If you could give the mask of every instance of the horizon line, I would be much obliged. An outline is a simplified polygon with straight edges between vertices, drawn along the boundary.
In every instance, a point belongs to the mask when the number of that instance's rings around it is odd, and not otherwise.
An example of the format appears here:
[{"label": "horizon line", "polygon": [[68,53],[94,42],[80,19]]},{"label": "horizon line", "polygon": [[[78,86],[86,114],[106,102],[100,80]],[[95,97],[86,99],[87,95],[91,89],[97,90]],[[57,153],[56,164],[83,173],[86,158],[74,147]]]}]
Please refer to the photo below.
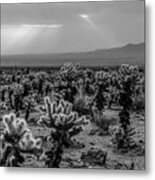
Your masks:
[{"label": "horizon line", "polygon": [[136,45],[145,44],[145,41],[137,43],[134,43],[130,42],[125,44],[121,46],[116,46],[107,48],[93,49],[95,50],[85,51],[75,51],[71,52],[73,51],[63,52],[59,52],[49,53],[51,52],[47,53],[38,53],[34,54],[32,53],[18,54],[2,54],[2,51],[1,53],[1,57],[4,56],[15,56],[30,55],[39,55],[52,54],[56,54],[54,55],[59,54],[68,54],[69,52],[69,54],[84,53],[88,53],[97,51],[102,50],[107,50],[121,48],[125,47],[129,45]]}]

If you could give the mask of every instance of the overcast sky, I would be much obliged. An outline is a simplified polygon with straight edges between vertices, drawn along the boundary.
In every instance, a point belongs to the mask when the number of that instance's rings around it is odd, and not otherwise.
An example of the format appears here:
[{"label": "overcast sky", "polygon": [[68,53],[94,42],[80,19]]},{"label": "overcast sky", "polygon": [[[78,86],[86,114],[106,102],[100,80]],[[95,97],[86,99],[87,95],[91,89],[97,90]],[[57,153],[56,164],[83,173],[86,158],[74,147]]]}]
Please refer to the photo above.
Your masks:
[{"label": "overcast sky", "polygon": [[124,45],[128,43],[139,43],[144,41],[144,1],[134,1],[124,2],[116,1],[114,2],[92,2],[70,3],[57,3],[25,4],[3,4],[1,8],[1,52],[3,55],[8,54],[24,54],[49,53],[70,52],[91,51],[97,49],[101,49],[115,47]]}]

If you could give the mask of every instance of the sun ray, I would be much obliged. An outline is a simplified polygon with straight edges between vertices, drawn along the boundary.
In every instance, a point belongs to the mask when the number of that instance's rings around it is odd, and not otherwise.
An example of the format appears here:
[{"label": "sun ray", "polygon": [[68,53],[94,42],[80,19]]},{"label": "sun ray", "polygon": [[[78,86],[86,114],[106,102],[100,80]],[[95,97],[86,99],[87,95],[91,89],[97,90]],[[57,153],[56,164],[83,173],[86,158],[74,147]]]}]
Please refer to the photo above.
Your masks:
[{"label": "sun ray", "polygon": [[[49,36],[56,36],[56,32],[64,25],[61,24],[23,24],[19,25],[3,25],[1,31],[1,39],[2,45],[1,50],[2,54],[9,51],[14,51],[14,49],[21,51],[22,47],[23,49],[29,48],[25,46],[31,45],[32,42],[37,39],[36,37],[40,38],[39,37],[43,32],[43,30],[46,30],[46,33],[51,35]],[[43,37],[42,38],[43,40]]]},{"label": "sun ray", "polygon": [[97,27],[93,21],[91,20],[91,16],[88,14],[81,14],[79,15],[80,17],[81,18],[87,22],[92,28],[97,29]]}]

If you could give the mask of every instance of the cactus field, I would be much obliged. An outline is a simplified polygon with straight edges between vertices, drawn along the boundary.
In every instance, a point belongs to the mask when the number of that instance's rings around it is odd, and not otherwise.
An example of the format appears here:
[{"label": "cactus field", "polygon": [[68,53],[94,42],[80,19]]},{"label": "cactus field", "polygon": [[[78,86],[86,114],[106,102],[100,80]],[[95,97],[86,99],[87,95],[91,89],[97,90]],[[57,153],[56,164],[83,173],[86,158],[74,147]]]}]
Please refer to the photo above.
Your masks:
[{"label": "cactus field", "polygon": [[0,166],[7,167],[24,167],[47,168],[90,168],[100,169],[141,170],[145,169],[145,75],[144,68],[127,64],[123,64],[117,68],[106,67],[108,68],[101,67],[97,69],[84,67],[79,64],[74,64],[67,62],[56,68],[29,68],[19,67],[1,68],[0,73]]}]

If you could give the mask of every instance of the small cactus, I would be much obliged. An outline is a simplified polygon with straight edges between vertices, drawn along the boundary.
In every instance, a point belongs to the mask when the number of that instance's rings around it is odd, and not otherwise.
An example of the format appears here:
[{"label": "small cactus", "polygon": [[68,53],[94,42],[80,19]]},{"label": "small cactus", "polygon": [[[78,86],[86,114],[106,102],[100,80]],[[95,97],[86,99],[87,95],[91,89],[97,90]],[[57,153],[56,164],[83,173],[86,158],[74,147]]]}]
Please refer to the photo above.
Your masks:
[{"label": "small cactus", "polygon": [[128,130],[127,128],[125,132],[124,129],[120,126],[116,125],[114,126],[109,126],[109,131],[112,137],[112,141],[111,139],[112,144],[116,145],[117,149],[121,149],[122,151],[127,152],[132,149],[136,147],[137,145],[135,141],[134,142],[134,137],[133,137],[135,134],[135,128],[130,126],[128,126]]},{"label": "small cactus", "polygon": [[5,115],[3,117],[3,123],[5,128],[4,131],[1,136],[2,144],[1,151],[2,149],[2,157],[0,161],[1,166],[10,166],[19,167],[25,160],[23,153],[27,152],[31,152],[35,151],[36,153],[40,151],[41,150],[42,142],[40,138],[34,138],[25,120],[20,118],[17,118],[15,114],[11,113],[13,114]]}]

